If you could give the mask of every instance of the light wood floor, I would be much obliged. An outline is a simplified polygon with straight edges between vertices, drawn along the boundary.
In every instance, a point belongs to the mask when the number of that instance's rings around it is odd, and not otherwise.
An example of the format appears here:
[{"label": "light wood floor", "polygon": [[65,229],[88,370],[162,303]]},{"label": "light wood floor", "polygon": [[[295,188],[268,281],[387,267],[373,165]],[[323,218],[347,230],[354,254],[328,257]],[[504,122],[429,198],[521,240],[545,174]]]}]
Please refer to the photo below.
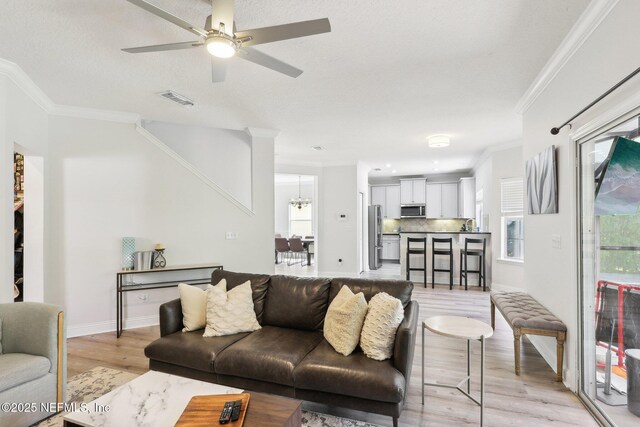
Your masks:
[{"label": "light wood floor", "polygon": [[[576,397],[563,384],[555,382],[555,374],[529,342],[523,341],[521,377],[515,376],[513,365],[513,335],[503,318],[497,313],[495,334],[486,343],[486,399],[485,426],[594,426],[598,425]],[[141,374],[147,371],[147,360],[143,353],[144,346],[159,336],[158,326],[125,331],[119,340],[115,338],[115,332],[68,339],[68,373],[70,377],[97,366],[103,366]],[[419,326],[407,405],[400,419],[400,426],[478,425],[479,419],[479,408],[456,391],[431,387],[426,390],[425,406],[421,405],[421,326]],[[449,291],[447,286],[425,289],[417,285],[412,298],[420,303],[420,320],[439,314],[464,315],[490,323],[489,294],[474,288],[467,291],[456,289]],[[427,333],[426,351],[427,381],[454,383],[465,376],[465,341],[446,338]],[[306,403],[305,408],[367,421],[385,426],[391,425],[391,418]],[[479,348],[472,342],[472,393],[479,390]]]}]

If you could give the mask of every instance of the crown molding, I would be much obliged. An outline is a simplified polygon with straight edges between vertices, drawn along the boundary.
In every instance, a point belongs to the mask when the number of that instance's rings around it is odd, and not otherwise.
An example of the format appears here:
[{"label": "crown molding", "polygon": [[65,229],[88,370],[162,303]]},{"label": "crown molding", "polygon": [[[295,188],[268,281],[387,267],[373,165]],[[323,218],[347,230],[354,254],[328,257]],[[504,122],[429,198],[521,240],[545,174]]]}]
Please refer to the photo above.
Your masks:
[{"label": "crown molding", "polygon": [[25,72],[20,66],[14,63],[0,58],[0,75],[5,75],[19,88],[47,113],[56,116],[61,116],[117,122],[122,123],[137,123],[140,119],[140,115],[132,113],[73,106],[61,105],[55,104],[48,96]]},{"label": "crown molding", "polygon": [[524,94],[518,102],[515,108],[517,113],[524,114],[544,91],[551,82],[570,59],[590,36],[598,27],[620,0],[593,0],[581,15],[537,76]]},{"label": "crown molding", "polygon": [[18,65],[12,62],[0,58],[0,75],[3,75],[7,77],[17,86],[21,89],[39,106],[46,112],[49,113],[54,109],[55,105],[52,101]]},{"label": "crown molding", "polygon": [[250,127],[245,128],[245,132],[252,137],[257,138],[276,138],[279,134],[281,130],[274,129],[262,128]]},{"label": "crown molding", "polygon": [[137,123],[141,120],[141,116],[139,114],[133,113],[96,109],[84,107],[78,107],[62,105],[55,105],[50,114],[57,116],[62,116],[86,119],[108,121],[122,123]]}]

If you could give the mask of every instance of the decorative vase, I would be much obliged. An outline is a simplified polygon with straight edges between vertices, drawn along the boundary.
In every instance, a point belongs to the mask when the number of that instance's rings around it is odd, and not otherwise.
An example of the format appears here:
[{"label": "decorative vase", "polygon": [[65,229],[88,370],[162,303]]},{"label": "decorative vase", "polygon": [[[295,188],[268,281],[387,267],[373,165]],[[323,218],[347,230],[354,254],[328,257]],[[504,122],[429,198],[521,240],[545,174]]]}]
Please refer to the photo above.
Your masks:
[{"label": "decorative vase", "polygon": [[133,255],[136,250],[135,243],[135,237],[122,237],[122,270],[129,270],[133,269],[133,264],[134,260]]}]

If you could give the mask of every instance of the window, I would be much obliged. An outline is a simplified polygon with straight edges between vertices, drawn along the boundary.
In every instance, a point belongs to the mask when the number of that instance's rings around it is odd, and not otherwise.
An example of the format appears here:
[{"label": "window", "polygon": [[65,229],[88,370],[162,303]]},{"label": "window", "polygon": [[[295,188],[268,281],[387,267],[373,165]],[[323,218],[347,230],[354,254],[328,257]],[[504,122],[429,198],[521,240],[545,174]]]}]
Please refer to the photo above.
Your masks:
[{"label": "window", "polygon": [[523,179],[520,177],[516,178],[501,179],[501,258],[508,260],[523,261],[524,257],[524,227],[523,210],[524,202]]},{"label": "window", "polygon": [[304,237],[313,235],[313,206],[310,202],[306,207],[304,206],[299,209],[297,206],[289,205],[289,236],[295,235]]}]

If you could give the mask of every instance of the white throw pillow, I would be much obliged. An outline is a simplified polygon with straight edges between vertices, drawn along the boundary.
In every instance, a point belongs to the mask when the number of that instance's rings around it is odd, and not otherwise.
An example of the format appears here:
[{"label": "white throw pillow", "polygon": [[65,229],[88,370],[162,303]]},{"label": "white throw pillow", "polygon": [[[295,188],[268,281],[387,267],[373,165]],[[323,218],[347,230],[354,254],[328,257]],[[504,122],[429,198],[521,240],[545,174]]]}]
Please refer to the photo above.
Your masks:
[{"label": "white throw pillow", "polygon": [[358,345],[360,339],[360,335],[367,311],[367,303],[363,293],[354,294],[347,286],[343,286],[330,305],[327,311],[324,322],[324,337],[337,352],[346,356],[352,353]]},{"label": "white throw pillow", "polygon": [[249,332],[257,330],[261,328],[257,320],[254,310],[250,280],[234,288],[227,292],[226,287],[226,280],[222,279],[216,286],[209,285],[207,291],[206,326],[203,336],[209,337],[229,335],[242,332]]},{"label": "white throw pillow", "polygon": [[360,345],[366,356],[375,360],[385,360],[391,358],[393,352],[396,332],[404,317],[404,312],[402,304],[400,300],[383,292],[375,295],[369,302],[369,309],[363,325],[360,341]]},{"label": "white throw pillow", "polygon": [[182,283],[181,282],[178,286],[181,302],[183,317],[183,332],[192,331],[204,328],[206,323],[207,291],[194,286]]}]

